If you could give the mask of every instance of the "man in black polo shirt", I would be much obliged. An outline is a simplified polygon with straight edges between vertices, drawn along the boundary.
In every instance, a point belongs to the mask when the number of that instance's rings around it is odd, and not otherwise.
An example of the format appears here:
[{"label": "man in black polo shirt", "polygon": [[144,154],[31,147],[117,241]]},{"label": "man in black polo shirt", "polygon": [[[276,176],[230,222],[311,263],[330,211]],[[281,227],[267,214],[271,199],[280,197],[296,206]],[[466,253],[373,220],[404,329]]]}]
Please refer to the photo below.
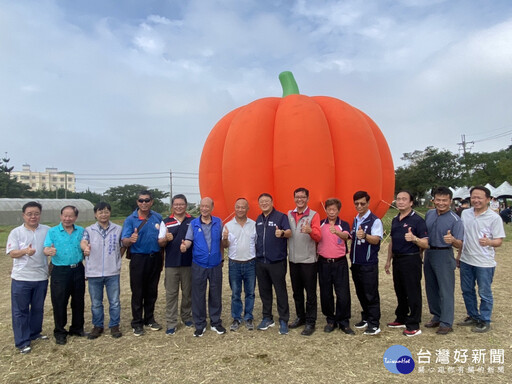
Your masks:
[{"label": "man in black polo shirt", "polygon": [[422,271],[422,259],[419,251],[428,247],[428,240],[425,220],[412,209],[414,203],[412,194],[407,191],[400,191],[396,198],[396,203],[399,213],[392,221],[390,242],[388,248],[388,256],[385,268],[386,273],[390,275],[391,262],[393,267],[393,281],[398,303],[395,313],[396,320],[386,325],[391,328],[406,328],[402,333],[409,337],[421,334],[419,326],[421,321],[422,301],[421,283]]}]

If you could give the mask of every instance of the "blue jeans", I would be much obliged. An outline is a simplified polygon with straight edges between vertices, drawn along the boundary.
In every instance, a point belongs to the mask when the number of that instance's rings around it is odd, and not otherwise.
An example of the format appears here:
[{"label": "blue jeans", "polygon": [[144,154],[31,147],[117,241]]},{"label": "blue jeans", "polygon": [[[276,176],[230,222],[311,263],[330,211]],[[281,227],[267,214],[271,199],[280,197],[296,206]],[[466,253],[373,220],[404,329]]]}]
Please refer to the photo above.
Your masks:
[{"label": "blue jeans", "polygon": [[254,259],[246,263],[239,263],[229,260],[229,283],[232,290],[231,303],[231,315],[234,320],[242,321],[242,312],[244,308],[241,300],[242,284],[245,292],[245,309],[243,321],[253,320],[253,311],[255,299],[255,286],[256,280],[255,263],[255,259]]},{"label": "blue jeans", "polygon": [[15,346],[20,349],[30,345],[32,340],[37,339],[41,334],[43,319],[44,307],[44,303],[47,291],[48,284],[48,280],[38,281],[20,281],[12,279],[11,286],[11,298],[12,318]]},{"label": "blue jeans", "polygon": [[[481,267],[473,266],[463,262],[460,262],[460,272],[461,288],[468,316],[476,320],[479,320],[490,324],[493,304],[493,297],[491,287],[494,275],[495,267]],[[475,282],[478,286],[478,293],[481,300],[479,311],[475,289]]]},{"label": "blue jeans", "polygon": [[120,325],[120,313],[121,309],[120,302],[120,275],[113,275],[115,276],[99,277],[89,277],[88,280],[89,292],[91,300],[92,323],[96,327],[104,328],[103,286],[106,288],[107,296],[109,303],[109,315],[110,319],[109,324],[109,328]]}]

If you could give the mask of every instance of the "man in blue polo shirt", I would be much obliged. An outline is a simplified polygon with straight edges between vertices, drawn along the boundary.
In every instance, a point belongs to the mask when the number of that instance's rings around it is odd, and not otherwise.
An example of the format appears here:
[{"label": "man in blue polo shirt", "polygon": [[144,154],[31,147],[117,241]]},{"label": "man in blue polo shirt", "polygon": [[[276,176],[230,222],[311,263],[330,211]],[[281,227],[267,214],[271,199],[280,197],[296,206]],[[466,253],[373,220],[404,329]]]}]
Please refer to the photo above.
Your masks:
[{"label": "man in blue polo shirt", "polygon": [[428,247],[428,241],[425,220],[412,209],[414,202],[412,194],[407,191],[400,191],[396,197],[396,205],[400,213],[392,219],[391,236],[388,248],[388,258],[385,267],[386,274],[390,274],[390,267],[392,261],[394,287],[398,303],[395,313],[396,319],[386,325],[391,328],[406,328],[403,332],[404,336],[413,337],[421,334],[420,326],[422,307],[421,276],[422,278],[422,258],[419,251]]},{"label": "man in blue polo shirt", "polygon": [[261,330],[265,330],[275,325],[272,313],[272,305],[273,297],[272,286],[275,288],[280,325],[279,334],[288,334],[289,308],[286,281],[287,266],[286,262],[287,256],[287,240],[292,234],[289,222],[287,215],[274,209],[272,196],[268,193],[264,193],[259,196],[258,201],[262,214],[257,217],[256,224],[256,274],[260,296],[262,303],[262,311],[263,319],[256,329]]},{"label": "man in blue polo shirt", "polygon": [[144,334],[144,325],[156,331],[162,328],[154,319],[154,310],[158,292],[158,284],[163,263],[158,240],[160,226],[162,219],[161,215],[151,210],[153,199],[150,191],[144,190],[139,193],[137,201],[138,208],[125,220],[121,234],[123,246],[130,247],[130,285],[132,292],[131,304],[132,314],[132,327],[135,336],[140,336]]},{"label": "man in blue polo shirt", "polygon": [[441,186],[434,189],[432,193],[435,208],[428,211],[425,218],[427,227],[429,246],[425,253],[424,268],[426,292],[430,312],[433,317],[424,327],[435,328],[439,327],[436,334],[445,335],[453,331],[452,327],[454,318],[454,294],[456,261],[454,257],[453,247],[461,249],[464,236],[464,229],[462,221],[458,215],[451,211],[452,192],[449,188]]},{"label": "man in blue polo shirt", "polygon": [[211,215],[214,205],[213,199],[206,197],[200,201],[200,209],[201,215],[190,223],[187,233],[180,247],[183,254],[193,245],[192,252],[192,314],[196,329],[194,333],[194,337],[202,337],[206,329],[206,288],[209,283],[208,304],[208,311],[210,318],[211,330],[223,335],[227,331],[222,325],[221,315],[222,311],[222,274],[223,250],[221,246],[222,228],[222,221],[217,217]]},{"label": "man in blue polo shirt", "polygon": [[[84,311],[85,277],[83,262],[83,255],[80,245],[84,229],[74,224],[78,216],[79,211],[76,207],[68,205],[61,209],[61,223],[57,226],[49,229],[44,242],[44,254],[52,257],[52,267],[50,285],[55,327],[54,334],[57,344],[62,345],[66,344],[68,334],[72,336],[85,336],[84,327]],[[67,307],[70,296],[71,298],[72,321],[68,332],[65,328],[67,321]]]}]

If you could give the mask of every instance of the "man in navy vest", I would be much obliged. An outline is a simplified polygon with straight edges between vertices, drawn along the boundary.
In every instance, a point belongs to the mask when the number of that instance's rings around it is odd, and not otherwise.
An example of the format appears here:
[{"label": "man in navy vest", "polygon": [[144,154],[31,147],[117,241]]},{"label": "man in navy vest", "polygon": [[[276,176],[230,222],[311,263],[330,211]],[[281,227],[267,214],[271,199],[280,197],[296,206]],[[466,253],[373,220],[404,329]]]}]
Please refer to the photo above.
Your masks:
[{"label": "man in navy vest", "polygon": [[161,224],[159,238],[160,245],[165,247],[165,278],[166,300],[166,316],[167,328],[166,335],[172,336],[176,333],[178,322],[178,302],[180,286],[181,284],[181,318],[185,326],[189,327],[193,327],[191,304],[191,277],[192,249],[188,249],[184,254],[180,251],[181,244],[184,239],[189,227],[190,223],[194,218],[186,212],[187,206],[187,199],[183,194],[179,194],[172,197],[172,213],[169,217],[165,218]]},{"label": "man in navy vest", "polygon": [[211,215],[214,205],[213,199],[206,197],[200,201],[200,208],[201,216],[191,221],[186,235],[180,247],[181,252],[185,253],[193,244],[191,273],[192,277],[192,314],[196,329],[194,333],[194,337],[202,337],[206,329],[206,288],[209,283],[208,306],[211,330],[223,335],[227,331],[222,325],[221,315],[222,309],[222,281],[223,251],[221,247],[222,229],[222,221],[217,217]]},{"label": "man in navy vest", "polygon": [[357,296],[360,302],[362,309],[362,320],[354,325],[357,329],[367,328],[364,335],[377,335],[381,331],[379,325],[381,313],[380,310],[380,300],[378,288],[378,254],[383,233],[383,226],[381,220],[369,210],[369,205],[370,197],[366,191],[359,191],[354,194],[353,198],[356,210],[358,213],[354,220],[351,235],[352,240],[350,256],[352,263],[351,270]]}]

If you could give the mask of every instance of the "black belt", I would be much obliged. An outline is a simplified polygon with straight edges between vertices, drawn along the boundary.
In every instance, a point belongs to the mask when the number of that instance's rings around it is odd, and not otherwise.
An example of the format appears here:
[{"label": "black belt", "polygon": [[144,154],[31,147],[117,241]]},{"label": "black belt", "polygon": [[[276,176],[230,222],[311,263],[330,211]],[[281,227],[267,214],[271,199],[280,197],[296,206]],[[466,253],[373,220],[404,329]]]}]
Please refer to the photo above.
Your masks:
[{"label": "black belt", "polygon": [[453,247],[440,247],[430,246],[430,249],[433,250],[448,250],[452,248]]},{"label": "black belt", "polygon": [[141,253],[132,253],[132,255],[137,255],[148,256],[152,257],[151,256],[159,255],[160,257],[161,253],[160,252],[156,252],[156,253],[145,254]]},{"label": "black belt", "polygon": [[78,267],[82,265],[81,261],[80,263],[73,264],[69,265],[53,265],[53,267],[68,268],[73,269]]},{"label": "black belt", "polygon": [[415,252],[417,253],[401,253],[403,254],[398,253],[394,253],[393,256],[394,257],[398,257],[415,256],[419,256],[419,252]]},{"label": "black belt", "polygon": [[327,258],[320,255],[319,256],[319,257],[323,262],[328,263],[335,263],[340,262],[343,258],[344,257],[334,258]]},{"label": "black belt", "polygon": [[243,264],[248,263],[255,261],[254,257],[253,259],[242,261],[237,260],[229,259],[231,262]]}]

